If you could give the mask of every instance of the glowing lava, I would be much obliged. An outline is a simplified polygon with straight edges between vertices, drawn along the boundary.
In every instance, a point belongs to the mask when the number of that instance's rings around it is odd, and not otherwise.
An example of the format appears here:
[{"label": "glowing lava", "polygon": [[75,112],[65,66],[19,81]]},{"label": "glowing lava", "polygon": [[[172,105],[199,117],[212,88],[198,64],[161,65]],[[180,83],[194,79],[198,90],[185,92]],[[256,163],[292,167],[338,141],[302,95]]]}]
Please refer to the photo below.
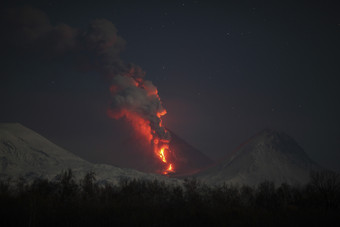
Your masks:
[{"label": "glowing lava", "polygon": [[168,171],[173,171],[172,164],[170,164],[167,170]]},{"label": "glowing lava", "polygon": [[164,174],[168,174],[172,172],[174,172],[173,163],[170,163],[167,158],[167,157],[171,152],[171,150],[169,148],[169,142],[171,141],[165,140],[160,140],[156,138],[156,139],[153,140],[154,150],[155,155],[162,161],[165,166],[165,167],[162,173]]},{"label": "glowing lava", "polygon": [[160,153],[159,151],[159,156],[164,163],[166,163],[167,162],[165,156],[164,152],[164,148],[161,148]]}]

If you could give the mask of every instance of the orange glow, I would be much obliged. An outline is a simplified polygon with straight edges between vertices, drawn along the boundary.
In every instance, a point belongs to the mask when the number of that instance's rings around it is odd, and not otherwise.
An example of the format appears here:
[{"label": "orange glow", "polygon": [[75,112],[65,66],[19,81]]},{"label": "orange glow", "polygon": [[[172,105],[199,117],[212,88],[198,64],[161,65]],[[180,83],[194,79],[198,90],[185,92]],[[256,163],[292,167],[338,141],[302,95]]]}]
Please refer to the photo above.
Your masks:
[{"label": "orange glow", "polygon": [[168,168],[162,173],[165,174],[165,175],[171,173],[173,173],[174,172],[172,164],[169,164]]},{"label": "orange glow", "polygon": [[166,148],[161,148],[161,150],[159,152],[159,156],[164,163],[166,163],[167,162],[165,157],[164,150]]},{"label": "orange glow", "polygon": [[163,174],[167,174],[170,172],[174,172],[173,164],[168,161],[167,157],[171,151],[170,151],[169,147],[169,143],[170,141],[163,139],[154,139],[153,141],[154,147],[154,151],[156,155],[164,164],[168,164],[164,171],[163,170]]},{"label": "orange glow", "polygon": [[[171,172],[175,172],[174,164],[169,161],[169,156],[171,152],[169,145],[170,141],[171,140],[162,138],[158,135],[155,129],[151,127],[151,122],[145,117],[136,112],[132,111],[128,109],[109,109],[107,113],[111,118],[117,119],[124,118],[130,123],[132,127],[137,133],[139,135],[143,136],[148,143],[154,147],[154,154],[159,160],[163,167],[161,171],[164,174],[168,174]],[[153,85],[149,83],[145,84],[142,78],[133,79],[133,85],[140,88],[145,89],[148,95],[160,99],[158,93],[157,88]],[[162,122],[162,118],[167,112],[164,108],[160,108],[157,113],[155,113],[158,118],[159,122],[159,127],[164,129],[166,133],[166,131]],[[119,92],[120,88],[114,84],[110,88],[111,95],[112,94]]]},{"label": "orange glow", "polygon": [[109,116],[115,119],[119,119],[120,118],[125,117],[127,121],[131,124],[133,128],[138,134],[143,136],[147,141],[150,145],[153,138],[153,136],[151,132],[152,131],[151,129],[150,122],[144,119],[137,114],[124,109],[119,112],[114,112],[109,110],[108,113]]},{"label": "orange glow", "polygon": [[158,118],[162,119],[160,118],[165,115],[167,112],[164,108],[161,112],[157,112],[157,113]]},{"label": "orange glow", "polygon": [[147,94],[150,96],[154,96],[152,95],[159,97],[158,94],[158,90],[156,89],[152,90],[147,90]]},{"label": "orange glow", "polygon": [[154,144],[158,144],[159,142],[159,140],[157,139],[155,139],[153,140]]},{"label": "orange glow", "polygon": [[170,164],[167,170],[170,171],[172,171],[173,170],[172,165],[173,164]]}]

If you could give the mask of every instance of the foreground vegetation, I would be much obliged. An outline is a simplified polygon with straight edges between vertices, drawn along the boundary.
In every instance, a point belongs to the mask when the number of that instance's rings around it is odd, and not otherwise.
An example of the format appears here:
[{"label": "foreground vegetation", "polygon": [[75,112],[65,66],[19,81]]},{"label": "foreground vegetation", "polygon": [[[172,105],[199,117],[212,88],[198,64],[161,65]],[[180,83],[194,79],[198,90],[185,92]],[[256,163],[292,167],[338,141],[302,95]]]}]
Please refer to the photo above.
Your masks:
[{"label": "foreground vegetation", "polygon": [[309,184],[299,187],[283,184],[276,188],[272,182],[264,182],[256,187],[243,186],[239,187],[227,185],[212,187],[202,184],[194,179],[187,179],[182,186],[170,186],[160,181],[143,181],[122,179],[118,185],[95,185],[95,173],[89,173],[79,182],[75,182],[71,170],[59,174],[57,181],[37,180],[31,184],[26,184],[23,180],[14,186],[6,182],[0,182],[0,226],[157,226],[296,226],[329,226],[340,221],[340,178],[338,174],[331,172],[317,172],[311,173],[311,180]]}]

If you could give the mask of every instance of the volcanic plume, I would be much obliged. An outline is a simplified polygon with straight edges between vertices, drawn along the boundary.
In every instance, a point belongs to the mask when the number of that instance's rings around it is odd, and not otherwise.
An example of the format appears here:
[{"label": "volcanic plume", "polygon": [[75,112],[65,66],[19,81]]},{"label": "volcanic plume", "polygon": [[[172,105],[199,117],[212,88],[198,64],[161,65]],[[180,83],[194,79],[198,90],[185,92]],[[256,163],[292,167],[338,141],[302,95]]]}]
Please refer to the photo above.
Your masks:
[{"label": "volcanic plume", "polygon": [[85,44],[86,49],[92,52],[97,56],[95,68],[108,78],[112,78],[112,83],[110,87],[111,100],[108,111],[108,115],[114,119],[118,119],[122,118],[128,121],[136,132],[144,137],[145,141],[153,147],[154,154],[162,164],[163,168],[161,171],[164,174],[174,171],[174,164],[170,163],[167,157],[169,152],[170,134],[164,127],[161,119],[167,112],[163,107],[157,89],[150,81],[144,79],[145,72],[139,67],[132,64],[126,64],[120,60],[119,55],[123,38],[117,35],[117,31],[114,25],[110,22],[106,20],[96,20],[90,24],[86,33],[82,35],[82,40]]},{"label": "volcanic plume", "polygon": [[170,162],[167,157],[170,151],[169,145],[171,137],[169,131],[166,130],[162,122],[162,117],[167,113],[162,104],[156,87],[151,83],[153,82],[139,78],[135,78],[132,76],[127,75],[123,76],[119,75],[113,78],[113,83],[110,88],[112,98],[108,114],[111,117],[116,119],[123,118],[130,122],[134,130],[144,137],[145,141],[149,144],[153,146],[154,154],[163,164],[162,174],[166,174],[174,171],[174,164]]},{"label": "volcanic plume", "polygon": [[105,19],[97,19],[90,22],[86,29],[77,29],[65,24],[52,25],[45,13],[38,9],[30,7],[21,7],[8,9],[3,12],[1,16],[9,22],[4,25],[5,32],[2,38],[15,49],[25,50],[25,51],[37,53],[44,57],[55,58],[61,57],[68,53],[74,57],[73,62],[77,69],[95,71],[111,82],[110,90],[111,98],[108,110],[108,115],[114,119],[118,119],[122,118],[128,121],[136,132],[141,135],[150,146],[152,151],[161,164],[162,168],[161,173],[166,174],[174,171],[175,165],[169,160],[168,155],[171,153],[169,144],[171,138],[170,133],[163,127],[162,118],[166,112],[160,100],[157,89],[150,81],[144,79],[145,72],[140,67],[130,63],[125,63],[119,56],[125,45],[124,39],[118,35],[116,27],[109,21]]}]

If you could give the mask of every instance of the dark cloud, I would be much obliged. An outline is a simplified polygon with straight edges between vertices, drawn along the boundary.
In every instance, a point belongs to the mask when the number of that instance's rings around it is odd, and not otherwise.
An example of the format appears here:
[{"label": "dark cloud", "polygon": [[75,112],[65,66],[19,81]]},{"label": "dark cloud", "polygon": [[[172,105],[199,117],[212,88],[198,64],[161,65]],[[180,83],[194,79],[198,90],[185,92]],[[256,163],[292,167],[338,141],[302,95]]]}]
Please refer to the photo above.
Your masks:
[{"label": "dark cloud", "polygon": [[45,56],[53,56],[66,53],[67,52],[75,49],[77,43],[76,39],[78,31],[70,26],[63,24],[59,24],[55,26],[52,26],[46,14],[40,10],[26,6],[25,7],[5,9],[1,16],[4,32],[2,37],[3,41],[2,43],[7,49],[11,49],[11,51],[24,51],[43,54]]},{"label": "dark cloud", "polygon": [[77,66],[78,69],[87,70],[94,70],[105,76],[110,78],[116,75],[124,75],[136,77],[140,77],[144,76],[143,70],[139,67],[131,63],[127,64],[122,61],[119,56],[125,45],[125,40],[117,34],[117,30],[113,23],[105,19],[97,19],[90,22],[86,29],[77,29],[65,24],[52,25],[47,15],[39,9],[26,6],[24,7],[5,9],[2,14],[3,33],[2,42],[3,48],[12,51],[26,52],[36,54],[41,57],[46,57],[51,58],[63,56],[68,53],[72,53],[73,61]]},{"label": "dark cloud", "polygon": [[52,27],[46,14],[38,9],[33,8],[26,6],[25,7],[5,9],[1,14],[2,23],[4,31],[2,37],[7,43],[2,44],[10,44],[15,45],[18,47],[23,47],[27,45],[31,45],[38,40],[52,29]]},{"label": "dark cloud", "polygon": [[124,48],[125,42],[121,37],[117,35],[117,30],[115,26],[109,21],[105,19],[96,19],[90,23],[86,31],[83,31],[80,35],[80,48],[85,51],[88,52],[92,59],[92,63],[95,69],[104,75],[109,76],[113,76],[128,71],[126,66],[120,58],[119,55]]}]

